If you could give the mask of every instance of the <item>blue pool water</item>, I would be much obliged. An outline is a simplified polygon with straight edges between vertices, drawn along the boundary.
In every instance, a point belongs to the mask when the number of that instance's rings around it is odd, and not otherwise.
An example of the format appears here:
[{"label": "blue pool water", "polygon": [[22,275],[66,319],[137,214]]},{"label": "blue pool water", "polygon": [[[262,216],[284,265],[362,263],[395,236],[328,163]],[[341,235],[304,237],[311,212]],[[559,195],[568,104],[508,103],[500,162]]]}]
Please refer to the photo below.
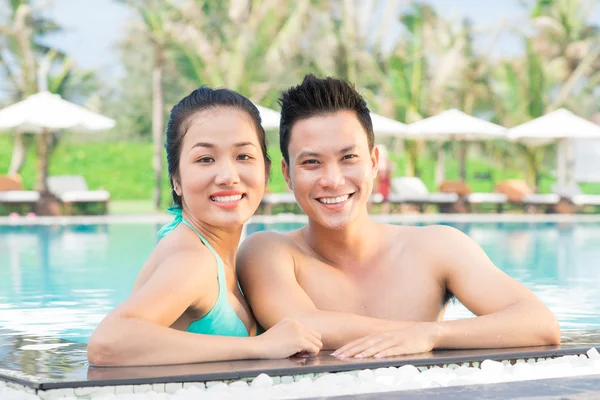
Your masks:
[{"label": "blue pool water", "polygon": [[[0,327],[34,337],[56,337],[85,343],[95,327],[109,310],[127,297],[137,273],[156,243],[157,224],[105,224],[101,225],[47,226],[0,226]],[[527,286],[543,300],[557,316],[563,329],[600,329],[600,223],[564,224],[522,224],[510,223],[492,224],[478,223],[454,225],[468,234],[481,245],[498,267]],[[247,227],[249,233],[265,229],[284,231],[301,226],[292,224],[252,224]],[[460,318],[471,315],[461,304],[452,304],[445,316],[449,319]]]}]

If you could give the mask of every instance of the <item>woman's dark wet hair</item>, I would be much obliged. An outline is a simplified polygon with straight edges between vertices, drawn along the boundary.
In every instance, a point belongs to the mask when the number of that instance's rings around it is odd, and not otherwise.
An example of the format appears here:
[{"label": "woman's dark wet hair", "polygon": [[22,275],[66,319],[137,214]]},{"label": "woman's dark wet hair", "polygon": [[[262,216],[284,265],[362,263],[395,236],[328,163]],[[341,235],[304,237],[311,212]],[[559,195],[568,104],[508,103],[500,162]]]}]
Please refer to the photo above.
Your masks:
[{"label": "woman's dark wet hair", "polygon": [[191,123],[193,116],[203,111],[222,107],[238,109],[247,113],[253,121],[263,154],[267,174],[268,174],[271,162],[267,152],[267,144],[265,132],[261,124],[260,113],[254,104],[247,98],[234,91],[226,89],[212,89],[205,85],[193,91],[171,109],[169,120],[167,124],[165,149],[166,149],[169,178],[172,189],[173,202],[178,206],[182,206],[182,199],[174,190],[174,178],[178,178],[180,156],[183,139]]}]

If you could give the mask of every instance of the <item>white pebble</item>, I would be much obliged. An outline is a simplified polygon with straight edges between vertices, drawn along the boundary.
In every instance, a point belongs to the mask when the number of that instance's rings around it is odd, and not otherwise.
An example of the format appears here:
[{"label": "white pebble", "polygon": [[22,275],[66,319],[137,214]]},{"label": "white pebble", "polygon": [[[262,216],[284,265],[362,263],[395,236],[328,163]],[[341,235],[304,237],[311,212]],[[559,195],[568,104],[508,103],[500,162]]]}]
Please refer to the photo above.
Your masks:
[{"label": "white pebble", "polygon": [[269,375],[262,373],[253,380],[251,384],[251,387],[256,388],[267,388],[273,386],[273,380]]},{"label": "white pebble", "polygon": [[486,360],[481,363],[481,367],[480,367],[484,372],[493,373],[502,373],[504,370],[504,365],[500,362],[490,360]]},{"label": "white pebble", "polygon": [[405,365],[398,368],[399,375],[404,379],[405,379],[416,376],[420,374],[420,371],[413,365]]},{"label": "white pebble", "polygon": [[360,382],[370,382],[374,380],[375,379],[375,375],[373,371],[369,369],[365,369],[367,370],[361,370],[358,374],[358,378]]},{"label": "white pebble", "polygon": [[591,348],[586,353],[590,360],[600,360],[600,354],[596,348]]}]

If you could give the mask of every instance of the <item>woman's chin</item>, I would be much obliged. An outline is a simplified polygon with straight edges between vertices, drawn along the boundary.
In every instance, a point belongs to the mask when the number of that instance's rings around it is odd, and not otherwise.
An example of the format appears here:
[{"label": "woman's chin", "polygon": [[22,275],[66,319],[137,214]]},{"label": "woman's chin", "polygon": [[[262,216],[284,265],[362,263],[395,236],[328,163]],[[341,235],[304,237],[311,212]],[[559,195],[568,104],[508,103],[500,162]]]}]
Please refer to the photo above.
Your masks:
[{"label": "woman's chin", "polygon": [[211,225],[222,229],[239,229],[250,219],[251,215],[247,216],[243,215],[233,215],[229,216],[217,217],[211,220]]}]

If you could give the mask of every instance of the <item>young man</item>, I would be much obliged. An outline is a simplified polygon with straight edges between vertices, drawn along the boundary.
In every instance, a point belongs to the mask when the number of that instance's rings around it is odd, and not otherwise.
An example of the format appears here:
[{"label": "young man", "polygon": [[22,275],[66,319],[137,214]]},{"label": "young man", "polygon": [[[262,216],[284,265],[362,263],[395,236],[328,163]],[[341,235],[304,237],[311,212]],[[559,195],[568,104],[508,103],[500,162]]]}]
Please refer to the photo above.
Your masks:
[{"label": "young man", "polygon": [[[369,111],[363,98],[347,82],[334,78],[318,79],[309,74],[300,85],[283,93],[280,132],[283,176],[309,220],[305,227],[282,235],[272,232],[259,232],[245,240],[238,254],[238,273],[242,287],[260,324],[267,329],[286,317],[292,317],[320,333],[325,349],[338,349],[333,354],[340,357],[379,357],[425,352],[437,348],[487,348],[547,345],[560,343],[560,328],[554,316],[530,291],[495,267],[479,246],[458,230],[445,226],[397,226],[375,222],[368,217],[367,204],[378,168],[378,151],[374,147],[374,135]],[[448,301],[454,295],[478,317],[454,321],[441,321]]]}]

